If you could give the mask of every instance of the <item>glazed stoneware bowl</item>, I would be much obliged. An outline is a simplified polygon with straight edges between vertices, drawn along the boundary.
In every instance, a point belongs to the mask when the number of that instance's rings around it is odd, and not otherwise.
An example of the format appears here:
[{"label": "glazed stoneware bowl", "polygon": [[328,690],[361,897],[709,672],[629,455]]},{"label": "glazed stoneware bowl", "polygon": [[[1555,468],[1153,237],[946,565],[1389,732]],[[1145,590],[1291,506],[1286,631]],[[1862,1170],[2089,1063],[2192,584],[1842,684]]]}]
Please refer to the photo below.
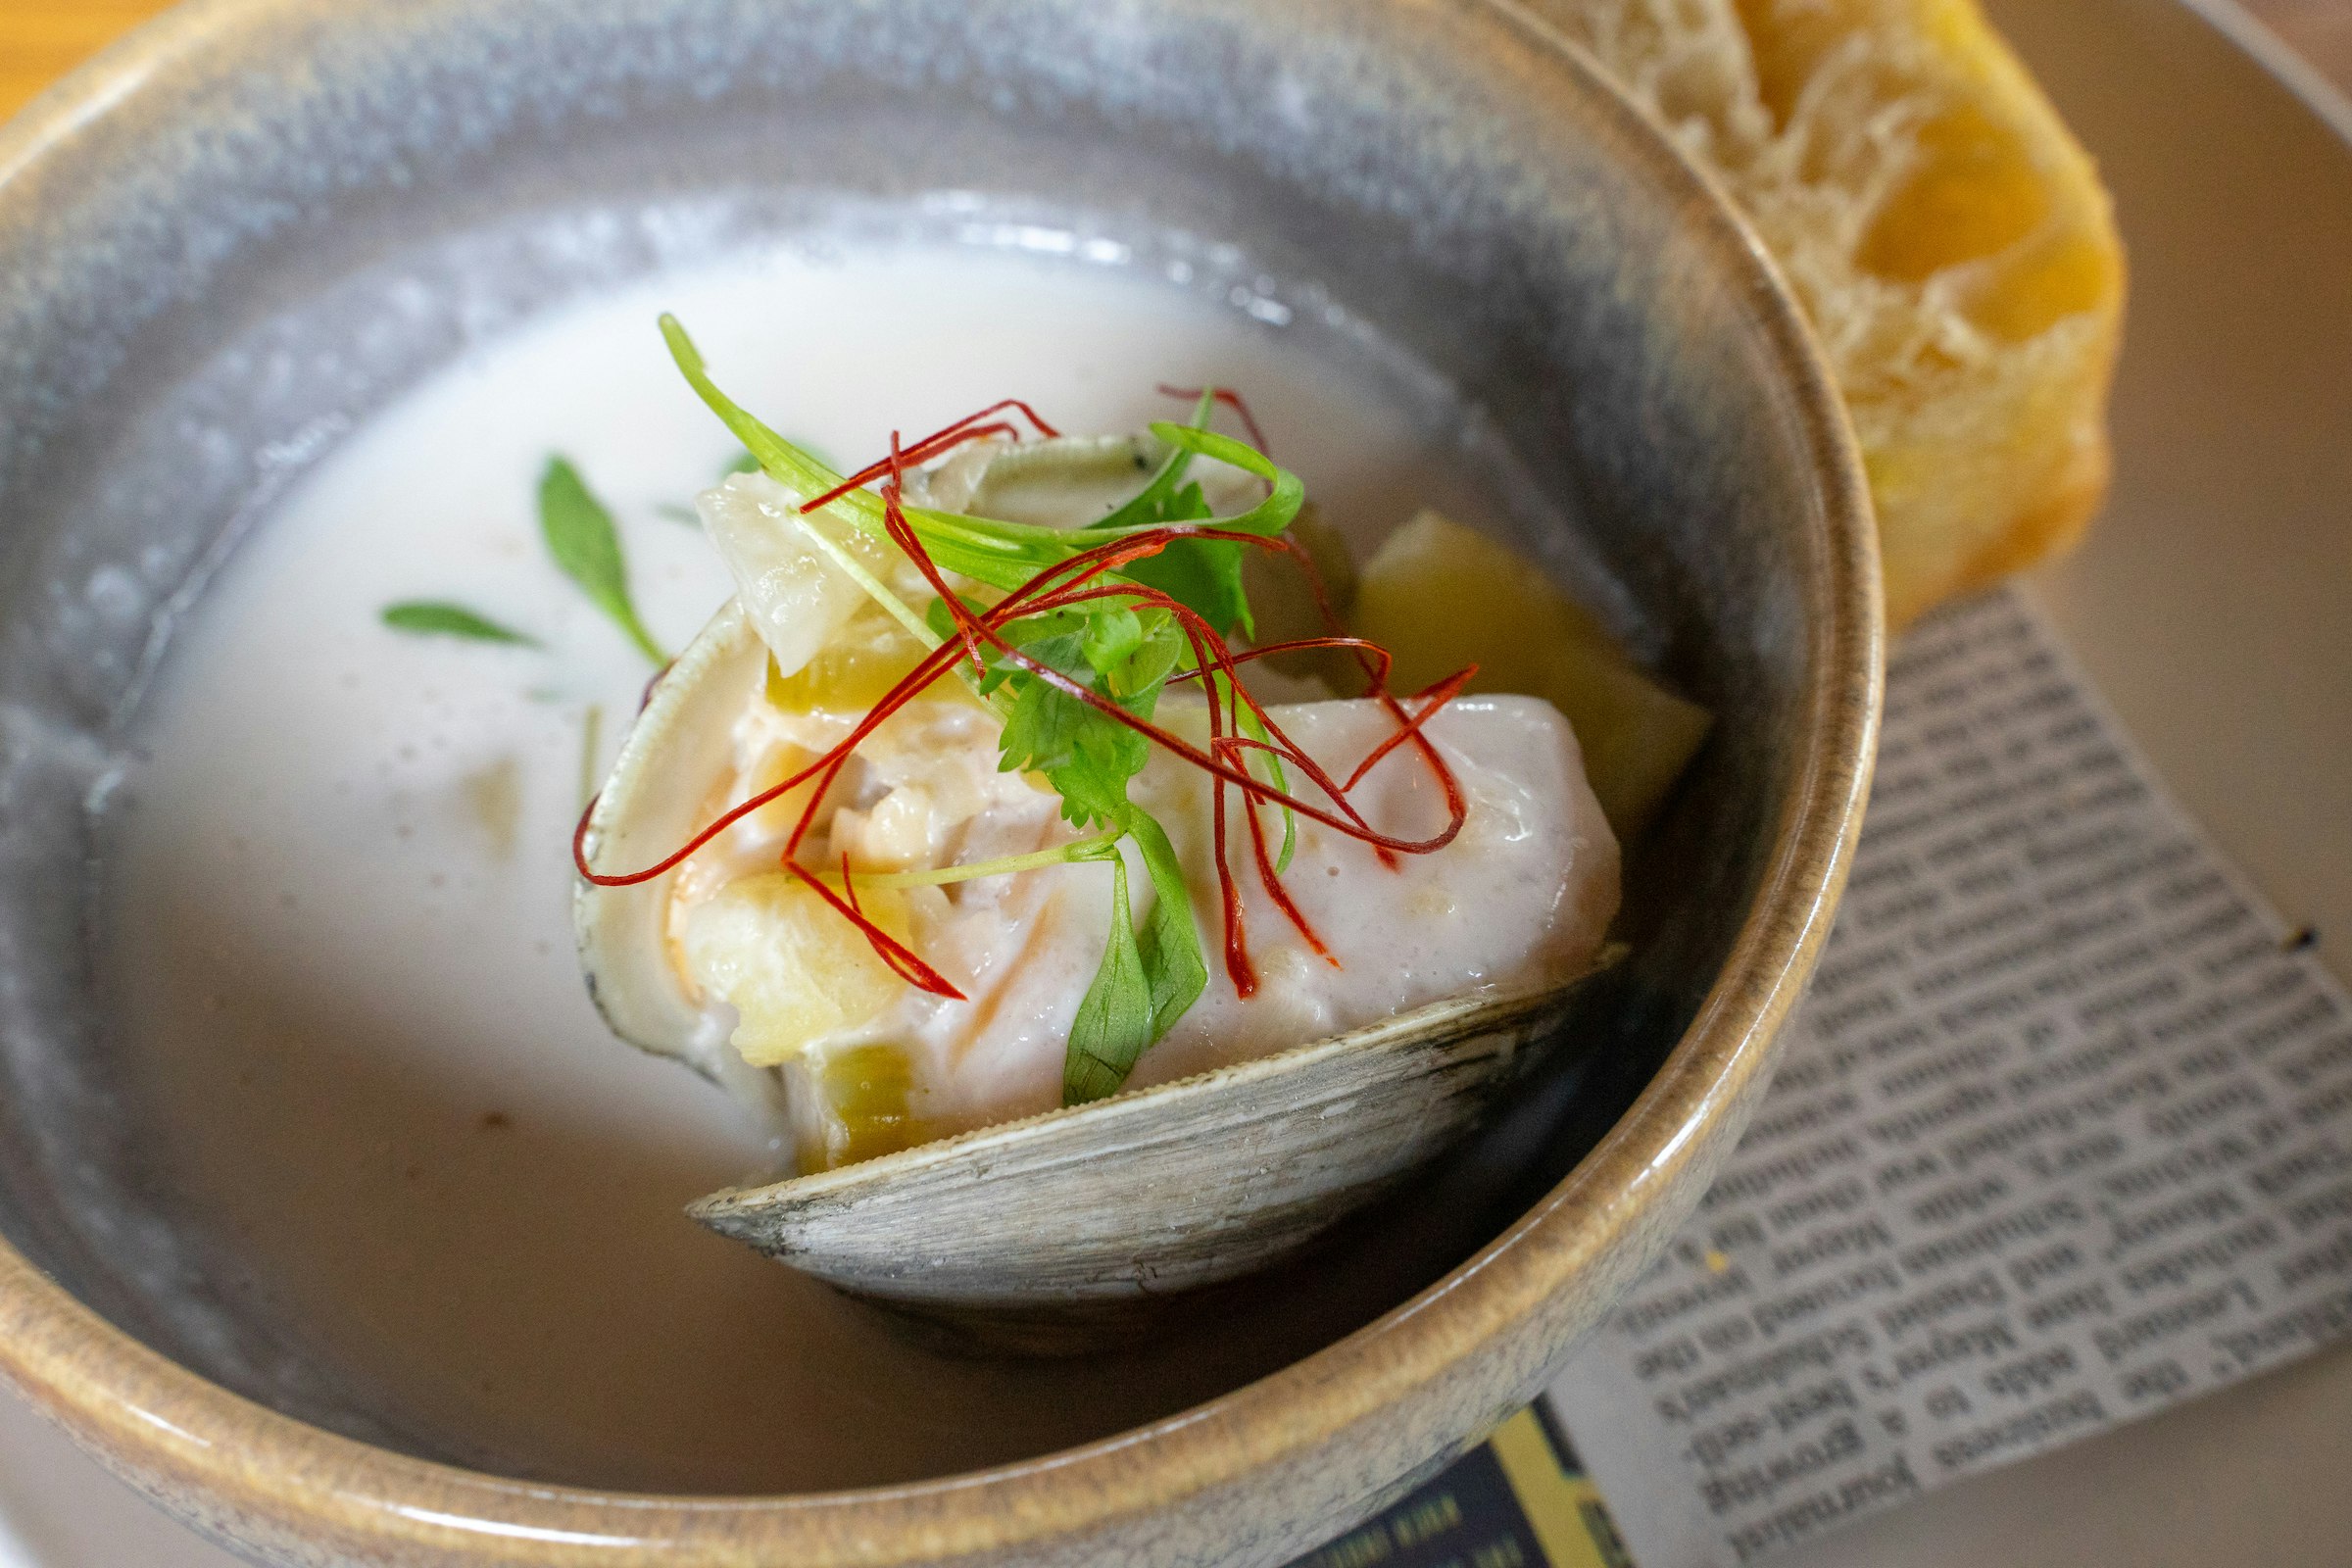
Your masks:
[{"label": "glazed stoneware bowl", "polygon": [[[259,1563],[397,1565],[1280,1564],[1377,1509],[1532,1396],[1688,1214],[1743,1122],[1829,927],[1867,792],[1882,659],[1872,520],[1844,419],[1801,322],[1757,243],[1669,146],[1562,41],[1500,0],[213,0],[184,7],[77,74],[0,133],[0,1374],[135,1488]],[[1720,717],[1714,739],[1628,867],[1630,956],[1580,1000],[1575,1042],[1494,1123],[1379,1213],[1343,1229],[1305,1274],[1276,1271],[1203,1306],[1252,1328],[1311,1297],[1320,1315],[1200,1377],[1142,1424],[987,1468],[847,1491],[621,1493],[549,1465],[484,1463],[428,1430],[390,1422],[252,1296],[225,1289],[142,1158],[146,1115],[98,979],[106,801],[147,676],[186,600],[253,519],[358,423],[478,338],[676,258],[807,225],[847,200],[903,223],[1164,237],[1299,332],[1367,323],[1479,409],[1645,630],[1643,653]]]}]

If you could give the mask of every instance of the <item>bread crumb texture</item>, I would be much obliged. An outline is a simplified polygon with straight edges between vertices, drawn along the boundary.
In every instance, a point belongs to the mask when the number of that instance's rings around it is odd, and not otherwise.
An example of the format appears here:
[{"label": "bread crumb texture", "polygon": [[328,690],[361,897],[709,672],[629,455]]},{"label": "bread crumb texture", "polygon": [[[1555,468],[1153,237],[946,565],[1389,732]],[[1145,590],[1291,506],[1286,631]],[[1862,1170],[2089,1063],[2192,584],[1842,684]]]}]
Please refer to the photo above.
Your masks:
[{"label": "bread crumb texture", "polygon": [[1972,0],[1539,0],[1538,10],[1594,54],[1749,216],[1806,309],[1851,411],[1879,513],[1889,624],[1898,628],[1937,602],[1994,580],[2071,544],[2103,502],[2111,466],[2105,413],[2121,327],[2126,272],[2109,198],[2091,161]]}]

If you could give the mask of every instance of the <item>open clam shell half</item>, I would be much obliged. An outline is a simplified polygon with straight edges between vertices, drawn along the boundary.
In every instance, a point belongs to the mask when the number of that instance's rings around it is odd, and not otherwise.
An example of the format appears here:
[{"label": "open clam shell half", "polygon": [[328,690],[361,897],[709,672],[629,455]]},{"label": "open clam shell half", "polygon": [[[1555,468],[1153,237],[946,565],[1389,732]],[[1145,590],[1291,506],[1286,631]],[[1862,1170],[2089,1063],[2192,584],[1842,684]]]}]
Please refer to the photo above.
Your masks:
[{"label": "open clam shell half", "polygon": [[1282,1259],[1428,1161],[1479,1122],[1498,1090],[1528,1065],[1563,1020],[1568,999],[1554,996],[1451,1000],[1312,1045],[1078,1107],[1070,1107],[819,1174],[714,1194],[689,1208],[700,1222],[848,1291],[988,1332],[990,1344],[1052,1348],[1064,1329],[1116,1319],[1116,1306],[1235,1278]]}]

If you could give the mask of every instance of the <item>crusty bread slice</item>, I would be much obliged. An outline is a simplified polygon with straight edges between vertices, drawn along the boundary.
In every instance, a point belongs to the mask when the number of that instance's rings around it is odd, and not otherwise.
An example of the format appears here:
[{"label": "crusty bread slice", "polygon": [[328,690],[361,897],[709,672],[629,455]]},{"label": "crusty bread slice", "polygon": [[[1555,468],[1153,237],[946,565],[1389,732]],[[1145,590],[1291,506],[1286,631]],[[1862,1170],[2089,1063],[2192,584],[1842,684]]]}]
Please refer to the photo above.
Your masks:
[{"label": "crusty bread slice", "polygon": [[1814,324],[1850,408],[1879,511],[1890,622],[1898,627],[1939,601],[2006,574],[2072,542],[2103,502],[2110,468],[2105,406],[2121,328],[2125,274],[2109,200],[2090,160],[1972,0],[1534,0],[1534,10],[1591,50],[1745,212],[1779,261]]}]

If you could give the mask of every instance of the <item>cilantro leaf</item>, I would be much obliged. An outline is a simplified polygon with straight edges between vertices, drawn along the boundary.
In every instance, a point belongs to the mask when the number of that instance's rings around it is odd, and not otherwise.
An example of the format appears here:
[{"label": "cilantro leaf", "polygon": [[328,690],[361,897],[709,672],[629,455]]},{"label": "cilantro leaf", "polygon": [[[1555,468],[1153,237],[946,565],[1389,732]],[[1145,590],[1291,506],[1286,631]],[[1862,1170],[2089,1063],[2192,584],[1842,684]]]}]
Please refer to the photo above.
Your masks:
[{"label": "cilantro leaf", "polygon": [[1149,760],[1150,741],[1032,673],[1014,677],[1015,701],[1004,730],[1002,769],[1042,771],[1063,802],[1063,817],[1079,828],[1099,821],[1116,823],[1127,806],[1127,784]]},{"label": "cilantro leaf", "polygon": [[[1185,541],[1170,542],[1155,556],[1128,564],[1123,573],[1133,580],[1160,590],[1202,616],[1222,636],[1237,626],[1252,627],[1241,578],[1241,547],[1224,541]],[[1210,520],[1214,514],[1199,482],[1183,482],[1197,451],[1189,445],[1168,442],[1168,454],[1142,491],[1104,517],[1098,528],[1118,531]],[[1214,407],[1213,393],[1203,390],[1189,429],[1204,429]]]},{"label": "cilantro leaf", "polygon": [[559,455],[551,459],[540,482],[539,503],[542,536],[557,564],[655,664],[667,664],[669,658],[645,628],[630,598],[621,549],[611,514],[587,487],[574,466]]},{"label": "cilantro leaf", "polygon": [[380,614],[385,626],[413,634],[442,635],[486,642],[532,647],[542,646],[537,638],[506,626],[462,606],[445,602],[412,601],[388,606]]},{"label": "cilantro leaf", "polygon": [[[1064,818],[1081,828],[1099,821],[1120,826],[1128,808],[1127,784],[1149,761],[1152,744],[1145,736],[1046,678],[1008,660],[995,662],[980,687],[986,693],[1004,686],[1013,696],[1002,739],[1002,769],[1042,771],[1062,799]],[[1014,620],[1002,632],[1022,654],[1141,718],[1150,719],[1185,647],[1181,631],[1166,611],[1154,608],[1140,612],[1113,603],[1084,614],[1068,611]]]},{"label": "cilantro leaf", "polygon": [[1138,615],[1145,632],[1141,643],[1123,662],[1102,668],[1110,694],[1147,717],[1152,710],[1134,706],[1157,695],[1188,651],[1187,641],[1171,613],[1154,607]]},{"label": "cilantro leaf", "polygon": [[1121,606],[1114,606],[1088,618],[1081,639],[1082,652],[1093,671],[1106,676],[1125,663],[1141,649],[1147,635],[1143,619],[1134,610]]},{"label": "cilantro leaf", "polygon": [[1125,573],[1140,583],[1158,589],[1201,615],[1221,636],[1230,635],[1238,626],[1247,637],[1254,634],[1254,623],[1250,611],[1242,576],[1244,546],[1228,541],[1208,540],[1172,541],[1159,555],[1130,564]]},{"label": "cilantro leaf", "polygon": [[[1222,636],[1237,627],[1254,631],[1243,583],[1244,546],[1230,541],[1184,539],[1170,542],[1161,552],[1123,567],[1125,576],[1165,593],[1201,615]],[[1162,526],[1214,520],[1212,512],[1198,482],[1173,493],[1135,526]]]}]

